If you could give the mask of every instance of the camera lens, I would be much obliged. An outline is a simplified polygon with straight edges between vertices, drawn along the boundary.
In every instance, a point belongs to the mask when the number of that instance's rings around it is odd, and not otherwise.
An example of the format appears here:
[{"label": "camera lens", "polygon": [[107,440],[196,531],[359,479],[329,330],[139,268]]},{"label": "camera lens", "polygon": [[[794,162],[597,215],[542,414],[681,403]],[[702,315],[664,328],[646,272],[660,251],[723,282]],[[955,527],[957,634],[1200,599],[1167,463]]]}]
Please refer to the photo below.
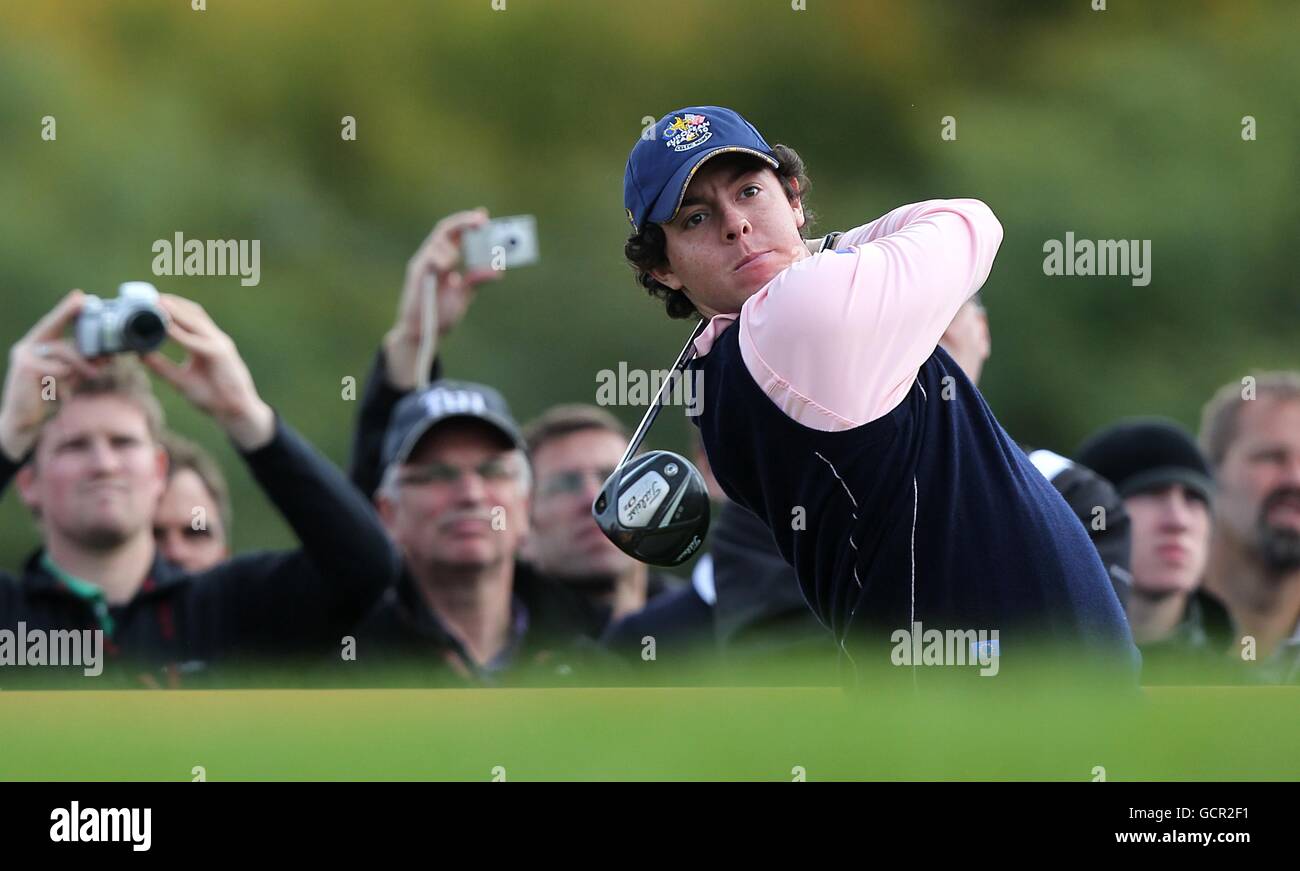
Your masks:
[{"label": "camera lens", "polygon": [[166,328],[163,319],[156,311],[146,309],[131,313],[125,318],[122,329],[123,348],[142,353],[154,350],[162,344],[166,335]]}]

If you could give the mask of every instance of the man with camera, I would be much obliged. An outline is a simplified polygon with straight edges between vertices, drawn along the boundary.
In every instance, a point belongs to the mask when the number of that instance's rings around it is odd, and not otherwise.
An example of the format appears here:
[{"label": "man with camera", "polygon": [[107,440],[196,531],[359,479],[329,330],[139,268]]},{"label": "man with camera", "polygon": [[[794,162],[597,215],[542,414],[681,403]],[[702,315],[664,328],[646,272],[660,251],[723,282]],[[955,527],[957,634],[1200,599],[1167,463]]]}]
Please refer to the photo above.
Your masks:
[{"label": "man with camera", "polygon": [[[78,325],[79,346],[102,351],[136,346],[145,364],[221,427],[299,538],[300,551],[241,555],[202,573],[189,573],[161,558],[151,532],[155,509],[167,479],[167,456],[159,443],[163,416],[144,370],[133,356],[118,354],[87,359],[63,335],[86,307],[87,296],[73,290],[12,348],[0,406],[0,488],[13,480],[40,525],[43,543],[17,577],[0,572],[0,628],[34,630],[92,629],[102,631],[111,668],[121,677],[175,685],[184,666],[237,657],[251,663],[266,657],[297,653],[315,655],[334,646],[396,576],[396,557],[374,513],[340,473],[310,447],[262,400],[234,343],[197,303],[165,294],[149,313],[189,355],[179,364],[158,353],[146,324],[133,338],[127,318]],[[92,326],[100,339],[87,341]]]},{"label": "man with camera", "polygon": [[[534,480],[530,501],[530,534],[521,544],[523,559],[541,574],[576,595],[587,613],[587,633],[595,637],[612,621],[641,609],[649,599],[672,588],[676,579],[648,568],[620,551],[601,534],[589,511],[594,495],[627,446],[628,435],[616,418],[596,406],[562,405],[547,410],[523,429]],[[440,220],[409,262],[396,320],[385,336],[365,385],[349,471],[356,485],[373,498],[384,468],[380,449],[396,404],[416,388],[421,361],[423,298],[426,280],[436,280],[433,345],[445,338],[464,318],[480,285],[502,278],[502,270],[465,266],[464,238],[471,233],[482,234],[491,222],[484,208],[454,213]],[[430,354],[429,380],[437,381],[443,370],[436,355]]]},{"label": "man with camera", "polygon": [[[396,321],[384,338],[363,390],[349,471],[355,485],[375,501],[405,562],[401,579],[357,630],[357,679],[423,685],[460,685],[549,679],[557,667],[564,669],[581,638],[595,636],[602,622],[596,608],[519,558],[529,534],[535,486],[526,444],[500,393],[485,385],[443,380],[435,345],[463,319],[481,283],[501,278],[501,270],[464,265],[464,236],[489,224],[485,209],[455,213],[440,221],[409,262]],[[428,337],[424,332],[424,304],[434,304]],[[422,368],[432,383],[419,389]]]}]

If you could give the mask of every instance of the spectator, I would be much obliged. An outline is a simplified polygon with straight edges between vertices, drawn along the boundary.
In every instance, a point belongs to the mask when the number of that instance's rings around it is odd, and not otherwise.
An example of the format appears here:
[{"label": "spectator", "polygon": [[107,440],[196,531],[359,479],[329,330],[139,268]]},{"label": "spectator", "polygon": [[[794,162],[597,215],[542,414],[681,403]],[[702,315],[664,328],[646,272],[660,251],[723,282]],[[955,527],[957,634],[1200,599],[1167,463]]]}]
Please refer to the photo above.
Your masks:
[{"label": "spectator", "polygon": [[991,336],[987,314],[979,292],[961,306],[940,340],[940,344],[952,357],[972,383],[978,385],[984,365],[991,354]]},{"label": "spectator", "polygon": [[538,571],[578,592],[592,606],[597,630],[645,607],[647,602],[682,584],[670,574],[654,570],[622,552],[607,539],[592,518],[591,505],[626,449],[629,435],[616,418],[599,407],[573,404],[552,407],[525,427],[524,434],[538,484],[532,507],[532,533],[525,547],[525,555]]},{"label": "spectator", "polygon": [[1242,639],[1238,652],[1247,663],[1256,661],[1258,678],[1272,682],[1300,682],[1300,371],[1260,373],[1249,382],[1224,385],[1204,407],[1200,437],[1218,486],[1207,588],[1223,600]]},{"label": "spectator", "polygon": [[1201,588],[1209,551],[1213,486],[1208,466],[1192,436],[1171,421],[1141,418],[1122,421],[1091,435],[1078,450],[1078,459],[1113,483],[1122,498],[1132,527],[1132,587],[1125,606],[1134,639],[1143,654],[1143,683],[1201,682],[1222,676],[1225,649],[1231,640],[1231,627],[1224,606]]},{"label": "spectator", "polygon": [[[74,290],[13,347],[0,406],[0,488],[16,476],[22,499],[39,519],[44,543],[17,577],[0,573],[0,626],[101,629],[115,674],[158,684],[160,671],[175,685],[183,665],[229,657],[309,652],[334,645],[396,575],[396,560],[377,518],[341,475],[315,453],[261,399],[235,345],[198,304],[167,294],[159,302],[169,316],[168,334],[189,353],[180,365],[155,352],[143,358],[148,366],[220,425],[303,543],[301,551],[240,556],[203,573],[190,573],[161,559],[151,532],[152,519],[166,482],[167,457],[159,442],[163,415],[141,367],[129,356],[85,361],[61,335],[80,313],[85,296]],[[49,376],[58,388],[54,403],[41,395]]]},{"label": "spectator", "polygon": [[[540,456],[534,506],[546,505],[544,516],[536,516],[532,539],[524,546],[542,574],[556,573],[555,580],[570,586],[587,611],[587,634],[595,639],[614,615],[638,610],[649,596],[657,595],[672,584],[671,576],[652,571],[623,554],[603,537],[590,514],[591,497],[583,507],[580,493],[589,491],[591,477],[615,466],[627,445],[627,434],[617,420],[600,409],[586,406],[563,406],[543,415],[528,428],[534,449]],[[370,498],[374,496],[383,473],[382,444],[396,405],[415,389],[420,362],[423,282],[436,278],[435,346],[461,322],[480,286],[501,276],[490,269],[465,274],[459,270],[461,234],[489,220],[485,209],[455,213],[439,221],[408,264],[397,317],[374,360],[364,391],[350,465],[351,478]],[[442,366],[434,353],[428,374],[432,382],[442,377]]]},{"label": "spectator", "polygon": [[153,528],[155,541],[162,556],[189,572],[203,571],[229,558],[232,514],[226,481],[217,462],[202,447],[174,433],[166,433],[161,440],[169,461],[167,484],[154,515]]},{"label": "spectator", "polygon": [[421,355],[426,282],[434,280],[434,328],[429,347],[428,382],[438,381],[442,375],[437,349],[440,342],[457,326],[466,313],[481,284],[501,278],[501,273],[489,269],[466,273],[459,270],[461,235],[467,230],[483,225],[489,219],[486,209],[455,213],[439,221],[408,263],[395,322],[383,339],[366,381],[354,439],[349,472],[354,483],[370,498],[374,496],[383,473],[382,446],[395,405],[416,388],[422,366]]},{"label": "spectator", "polygon": [[556,651],[573,645],[586,628],[585,613],[575,596],[540,577],[515,558],[528,529],[531,475],[521,436],[503,398],[488,386],[443,380],[409,395],[396,406],[380,452],[384,471],[376,499],[381,518],[402,555],[405,569],[396,585],[357,630],[357,658],[368,678],[431,685],[502,682],[509,670],[515,678],[566,668]]}]

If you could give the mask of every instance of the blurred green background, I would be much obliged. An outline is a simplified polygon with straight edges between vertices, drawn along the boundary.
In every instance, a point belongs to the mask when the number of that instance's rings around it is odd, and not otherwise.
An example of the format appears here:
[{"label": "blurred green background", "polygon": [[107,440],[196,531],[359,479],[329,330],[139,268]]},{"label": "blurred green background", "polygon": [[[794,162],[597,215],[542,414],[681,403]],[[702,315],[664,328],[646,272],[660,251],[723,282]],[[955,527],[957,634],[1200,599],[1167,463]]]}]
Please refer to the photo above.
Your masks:
[{"label": "blurred green background", "polygon": [[[0,341],[7,348],[70,287],[111,296],[120,281],[138,278],[200,301],[241,347],[263,395],[337,463],[345,462],[356,404],[340,398],[344,377],[363,378],[375,345],[393,318],[406,261],[440,215],[471,206],[538,215],[544,262],[487,288],[444,350],[447,373],[499,385],[523,421],[555,401],[594,401],[599,369],[668,366],[689,331],[636,288],[620,254],[627,229],[621,202],[622,166],[645,118],[688,104],[729,104],[807,159],[820,232],[862,224],[896,205],[933,197],[979,196],[998,213],[1007,235],[984,293],[994,337],[982,387],[1003,424],[1016,438],[1069,453],[1089,430],[1124,414],[1163,413],[1195,428],[1201,405],[1215,388],[1259,368],[1296,368],[1300,303],[1293,264],[1300,227],[1297,84],[1300,79],[1300,6],[1292,2],[1123,2],[1092,12],[1089,2],[840,2],[809,0],[799,12],[786,0],[660,0],[652,4],[559,0],[509,0],[503,12],[486,0],[371,0],[367,2],[212,0],[198,13],[187,0],[3,1],[0,10]],[[215,449],[232,477],[237,549],[287,545],[291,538],[213,425],[159,385],[173,427]],[[190,239],[261,239],[261,285],[243,288],[237,278],[151,278],[152,244],[180,232]],[[1080,238],[1152,240],[1152,279],[1044,277],[1042,244],[1070,231]],[[37,542],[31,521],[12,494],[0,506],[0,566],[13,567]],[[677,414],[662,415],[652,445],[685,449],[688,424]],[[357,118],[357,141],[341,140],[342,116]],[[41,118],[56,117],[57,141],[41,140]],[[1255,116],[1258,140],[1242,141],[1242,116]],[[956,118],[957,140],[940,139],[942,117]],[[631,425],[642,409],[614,409]]]}]

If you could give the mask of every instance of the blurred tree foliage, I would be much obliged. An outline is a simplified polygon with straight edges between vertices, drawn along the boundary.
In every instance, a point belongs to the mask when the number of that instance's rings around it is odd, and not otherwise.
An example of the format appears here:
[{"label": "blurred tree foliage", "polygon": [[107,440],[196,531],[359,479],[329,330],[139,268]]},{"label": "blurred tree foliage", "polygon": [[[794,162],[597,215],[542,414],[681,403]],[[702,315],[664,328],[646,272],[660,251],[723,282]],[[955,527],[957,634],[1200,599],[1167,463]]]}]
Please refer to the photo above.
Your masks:
[{"label": "blurred tree foliage", "polygon": [[[601,368],[667,366],[689,330],[637,290],[623,261],[622,167],[644,119],[693,102],[736,106],[771,139],[798,147],[810,166],[819,230],[851,227],[906,201],[972,195],[992,204],[1007,233],[985,295],[995,342],[982,387],[1006,428],[1019,438],[1068,453],[1089,430],[1124,414],[1165,413],[1192,427],[1211,390],[1256,368],[1295,368],[1299,304],[1293,263],[1300,220],[1296,82],[1300,80],[1300,6],[1288,1],[1123,2],[1095,13],[1088,2],[807,2],[803,12],[783,0],[660,0],[652,5],[572,0],[510,0],[499,13],[488,0],[276,0],[210,0],[202,13],[185,0],[5,0],[0,7],[0,340],[6,348],[69,287],[110,295],[121,280],[149,279],[154,239],[261,239],[261,285],[242,288],[237,278],[155,278],[160,288],[198,299],[239,343],[264,396],[335,461],[344,463],[356,404],[341,398],[344,377],[363,378],[375,344],[392,319],[406,259],[441,214],[482,203],[496,214],[536,213],[542,233],[543,263],[488,288],[443,351],[449,373],[499,385],[524,420],[556,401],[592,401]],[[216,450],[232,476],[238,548],[285,546],[291,538],[213,425],[159,385],[172,425]],[[1070,231],[1085,239],[1151,239],[1154,277],[1146,288],[1120,278],[1045,278],[1042,245]],[[12,494],[0,509],[0,565],[14,566],[36,541],[31,521]],[[665,413],[651,442],[683,450],[689,424]],[[356,142],[339,136],[344,115],[357,118]],[[42,117],[56,118],[57,141],[41,140]],[[1256,117],[1258,140],[1242,141],[1244,115]],[[940,139],[942,117],[956,118],[957,139]],[[631,425],[641,409],[615,409]]]}]

